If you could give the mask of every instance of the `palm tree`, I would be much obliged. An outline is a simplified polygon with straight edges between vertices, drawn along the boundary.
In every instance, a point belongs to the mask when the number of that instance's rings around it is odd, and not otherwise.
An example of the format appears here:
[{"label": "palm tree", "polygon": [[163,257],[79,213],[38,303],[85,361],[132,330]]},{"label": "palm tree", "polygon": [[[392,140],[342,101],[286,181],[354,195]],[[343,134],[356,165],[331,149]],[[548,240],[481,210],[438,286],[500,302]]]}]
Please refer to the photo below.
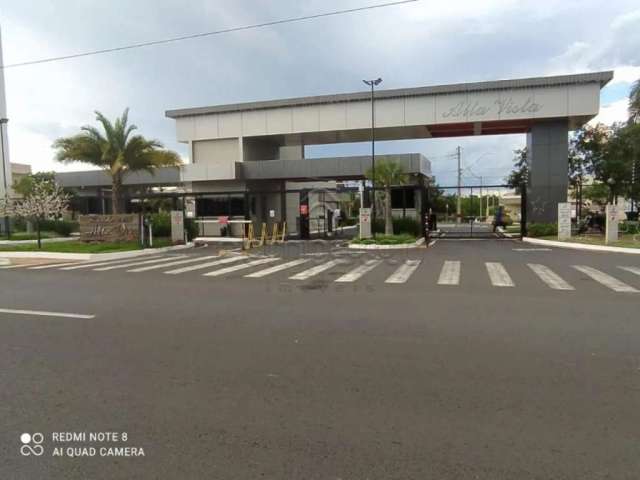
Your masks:
[{"label": "palm tree", "polygon": [[632,123],[636,123],[640,122],[640,78],[632,85],[629,96],[629,105],[628,109],[629,115],[629,121]]},{"label": "palm tree", "polygon": [[145,170],[153,174],[155,167],[174,166],[181,163],[179,155],[172,151],[164,149],[162,144],[156,140],[149,140],[140,135],[131,135],[138,128],[134,125],[128,125],[128,107],[122,115],[112,123],[101,113],[96,111],[96,119],[102,126],[103,132],[92,126],[85,126],[81,128],[81,133],[68,137],[58,138],[52,146],[57,149],[56,156],[57,160],[64,163],[77,162],[85,162],[99,167],[108,172],[112,181],[112,210],[114,214],[120,213],[120,193],[124,178],[128,172]]},{"label": "palm tree", "polygon": [[403,170],[402,166],[394,162],[384,160],[377,162],[375,170],[375,179],[371,168],[366,173],[366,177],[372,180],[374,185],[382,186],[384,189],[385,235],[393,235],[393,221],[392,214],[391,191],[391,186],[398,186],[406,183],[407,177]]}]

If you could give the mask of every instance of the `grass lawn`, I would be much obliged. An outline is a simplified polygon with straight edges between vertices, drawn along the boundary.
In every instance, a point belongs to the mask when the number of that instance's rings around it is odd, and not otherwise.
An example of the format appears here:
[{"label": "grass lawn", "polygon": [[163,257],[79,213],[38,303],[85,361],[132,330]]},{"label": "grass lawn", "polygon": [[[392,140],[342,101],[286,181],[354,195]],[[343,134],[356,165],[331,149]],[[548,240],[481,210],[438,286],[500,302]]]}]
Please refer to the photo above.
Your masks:
[{"label": "grass lawn", "polygon": [[[572,238],[564,241],[571,243],[582,243],[586,244],[608,246],[632,248],[640,248],[640,235],[621,234],[619,237],[619,241],[613,243],[605,244],[604,237],[603,235],[589,235],[587,236],[583,235],[570,237]],[[557,236],[545,236],[541,237],[537,237],[546,240],[551,240],[558,241]]]},{"label": "grass lawn", "polygon": [[[88,243],[77,241],[65,242],[43,243],[40,250],[36,244],[28,244],[9,246],[11,245],[0,245],[0,251],[31,252],[35,252],[40,251],[44,252],[67,253],[103,253],[136,250],[141,249],[138,242],[102,243]],[[171,245],[170,239],[166,238],[155,238],[153,248],[167,247]]]},{"label": "grass lawn", "polygon": [[375,238],[363,239],[358,239],[352,240],[352,244],[369,245],[375,244],[378,245],[395,245],[415,243],[416,239],[414,236],[405,234],[397,235],[385,235],[377,234]]}]

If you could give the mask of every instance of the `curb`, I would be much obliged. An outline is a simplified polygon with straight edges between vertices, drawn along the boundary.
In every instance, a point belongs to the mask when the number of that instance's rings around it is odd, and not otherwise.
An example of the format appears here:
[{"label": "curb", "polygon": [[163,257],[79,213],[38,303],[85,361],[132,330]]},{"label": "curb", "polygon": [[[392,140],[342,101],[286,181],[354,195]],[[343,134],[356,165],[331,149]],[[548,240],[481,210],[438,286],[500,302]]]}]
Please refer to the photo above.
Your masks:
[{"label": "curb", "polygon": [[523,237],[522,242],[538,245],[551,246],[561,248],[573,249],[580,250],[600,252],[616,253],[635,254],[640,255],[640,248],[617,247],[594,245],[548,240],[538,239],[530,237]]},{"label": "curb", "polygon": [[87,253],[29,252],[0,252],[0,258],[24,258],[47,259],[72,260],[86,261],[89,260],[111,260],[131,258],[142,256],[151,255],[190,248],[193,248],[193,242],[188,244],[157,248],[153,248],[141,250],[135,250],[122,252],[104,253],[97,253],[93,254]]},{"label": "curb", "polygon": [[[16,245],[33,244],[37,244],[37,239],[35,240],[0,240],[0,245],[7,246]],[[49,243],[64,242],[77,241],[80,239],[76,237],[56,237],[52,238],[42,238],[40,243]]]}]

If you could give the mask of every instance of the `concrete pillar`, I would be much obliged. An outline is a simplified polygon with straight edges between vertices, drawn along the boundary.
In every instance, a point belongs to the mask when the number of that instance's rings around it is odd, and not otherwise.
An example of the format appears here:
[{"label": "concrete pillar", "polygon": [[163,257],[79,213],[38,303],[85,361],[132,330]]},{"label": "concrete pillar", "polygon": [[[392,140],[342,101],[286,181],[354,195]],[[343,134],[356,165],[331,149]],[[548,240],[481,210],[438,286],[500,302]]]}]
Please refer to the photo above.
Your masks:
[{"label": "concrete pillar", "polygon": [[527,136],[528,160],[530,171],[529,187],[527,193],[527,209],[528,223],[557,223],[557,203],[567,201],[568,177],[568,123],[567,119],[535,122]]}]

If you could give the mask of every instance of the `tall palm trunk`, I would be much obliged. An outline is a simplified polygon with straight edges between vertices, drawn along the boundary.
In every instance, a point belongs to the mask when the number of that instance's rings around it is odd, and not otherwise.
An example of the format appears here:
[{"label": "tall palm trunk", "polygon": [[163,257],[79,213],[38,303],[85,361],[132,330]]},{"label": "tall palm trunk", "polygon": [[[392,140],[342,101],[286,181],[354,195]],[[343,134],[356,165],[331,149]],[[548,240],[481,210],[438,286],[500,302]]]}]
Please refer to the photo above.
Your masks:
[{"label": "tall palm trunk", "polygon": [[121,179],[114,177],[112,184],[112,214],[120,214],[120,199]]},{"label": "tall palm trunk", "polygon": [[387,186],[385,189],[385,235],[393,235],[393,226],[392,211],[391,192],[391,188]]}]

